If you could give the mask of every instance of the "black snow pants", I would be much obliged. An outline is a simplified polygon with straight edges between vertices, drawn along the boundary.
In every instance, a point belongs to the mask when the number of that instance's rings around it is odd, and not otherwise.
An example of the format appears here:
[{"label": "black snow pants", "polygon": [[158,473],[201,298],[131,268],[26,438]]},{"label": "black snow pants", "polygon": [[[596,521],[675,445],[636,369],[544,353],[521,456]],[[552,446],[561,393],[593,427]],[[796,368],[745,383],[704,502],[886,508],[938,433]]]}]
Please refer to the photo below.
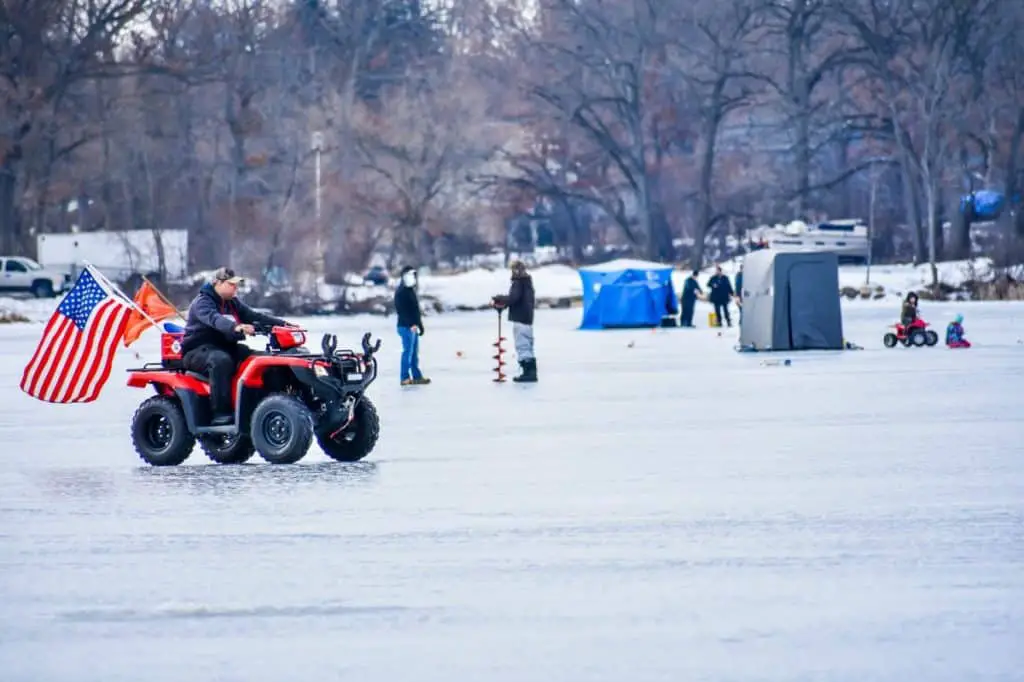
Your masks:
[{"label": "black snow pants", "polygon": [[683,298],[681,305],[681,315],[680,324],[684,327],[693,327],[693,318],[695,310],[695,305],[696,299],[691,299]]},{"label": "black snow pants", "polygon": [[728,307],[728,301],[724,302],[713,302],[715,315],[716,315],[718,326],[722,326],[723,316],[726,324],[731,327],[731,319]]},{"label": "black snow pants", "polygon": [[185,369],[207,376],[210,383],[211,410],[214,417],[232,415],[231,402],[231,393],[234,374],[239,364],[253,352],[245,344],[237,344],[232,353],[211,344],[205,344],[189,351],[181,358]]}]

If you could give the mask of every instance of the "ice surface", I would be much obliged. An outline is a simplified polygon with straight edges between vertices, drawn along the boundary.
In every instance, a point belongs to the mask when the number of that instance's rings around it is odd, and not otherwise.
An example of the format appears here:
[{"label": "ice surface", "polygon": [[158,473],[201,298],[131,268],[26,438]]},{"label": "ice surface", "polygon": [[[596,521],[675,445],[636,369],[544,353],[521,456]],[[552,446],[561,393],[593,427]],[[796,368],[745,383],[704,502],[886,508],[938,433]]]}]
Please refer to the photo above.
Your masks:
[{"label": "ice surface", "polygon": [[[98,404],[50,407],[21,394],[16,383],[41,329],[38,324],[0,327],[0,623],[0,678],[5,682],[130,682],[331,680],[448,682],[754,680],[941,682],[1022,679],[1024,609],[1023,306],[1007,304],[925,304],[923,314],[938,325],[959,311],[975,349],[883,349],[880,338],[897,310],[872,304],[846,306],[846,335],[866,351],[789,354],[793,366],[764,366],[764,355],[733,353],[734,332],[710,330],[577,332],[580,310],[539,311],[536,328],[540,384],[491,384],[494,313],[453,314],[430,319],[423,340],[423,365],[434,385],[401,390],[395,372],[399,344],[390,319],[314,320],[355,345],[364,326],[384,336],[383,376],[372,389],[384,425],[378,449],[360,465],[336,465],[317,450],[297,466],[209,467],[198,449],[186,467],[160,470],[140,466],[130,446],[127,422],[145,392],[125,387],[123,369],[136,362],[127,350]],[[156,350],[153,337],[139,343],[145,355]]]}]

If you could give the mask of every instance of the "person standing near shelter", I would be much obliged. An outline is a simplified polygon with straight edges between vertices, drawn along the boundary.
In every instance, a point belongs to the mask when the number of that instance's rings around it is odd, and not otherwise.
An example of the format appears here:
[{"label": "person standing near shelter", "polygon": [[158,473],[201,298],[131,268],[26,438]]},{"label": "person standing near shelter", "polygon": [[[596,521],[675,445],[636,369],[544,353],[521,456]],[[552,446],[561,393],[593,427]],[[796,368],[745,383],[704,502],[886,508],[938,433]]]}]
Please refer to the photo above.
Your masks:
[{"label": "person standing near shelter", "polygon": [[394,305],[397,318],[397,330],[402,342],[402,349],[400,371],[401,386],[430,384],[430,379],[424,377],[419,367],[419,339],[424,332],[421,310],[416,289],[418,284],[416,270],[410,266],[406,266],[401,269],[400,282],[394,296]]},{"label": "person standing near shelter", "polygon": [[499,310],[508,308],[508,318],[513,326],[514,343],[518,362],[522,370],[521,375],[513,378],[513,382],[537,382],[537,365],[534,350],[533,326],[535,303],[535,294],[531,276],[527,272],[525,264],[518,260],[511,263],[511,283],[508,295],[497,295],[492,298],[492,305]]},{"label": "person standing near shelter", "polygon": [[731,328],[731,319],[728,308],[729,304],[735,293],[727,276],[722,273],[722,269],[720,265],[716,265],[715,270],[715,274],[709,279],[707,286],[709,291],[708,298],[714,307],[717,324],[718,327],[722,326],[723,315],[727,325]]},{"label": "person standing near shelter", "polygon": [[743,266],[742,261],[739,264],[739,269],[735,277],[735,297],[739,311],[739,320],[742,325],[743,313]]},{"label": "person standing near shelter", "polygon": [[699,273],[695,271],[690,274],[685,281],[681,296],[681,310],[680,327],[694,327],[693,320],[695,309],[695,304],[698,298],[703,292],[700,286],[697,278]]}]

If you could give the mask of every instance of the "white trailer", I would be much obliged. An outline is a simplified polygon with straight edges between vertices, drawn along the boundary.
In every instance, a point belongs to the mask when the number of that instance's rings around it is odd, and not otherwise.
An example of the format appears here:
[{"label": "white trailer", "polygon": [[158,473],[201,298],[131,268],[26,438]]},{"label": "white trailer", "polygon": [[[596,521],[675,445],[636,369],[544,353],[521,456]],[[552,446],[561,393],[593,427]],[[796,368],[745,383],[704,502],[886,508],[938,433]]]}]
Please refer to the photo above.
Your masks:
[{"label": "white trailer", "polygon": [[[64,234],[41,234],[37,236],[37,249],[38,261],[46,267],[78,273],[87,262],[113,280],[123,280],[135,273],[143,275],[159,272],[159,261],[156,235],[150,230],[78,232]],[[188,274],[188,238],[187,229],[160,230],[158,237],[163,248],[166,274],[169,279],[182,279]]]}]

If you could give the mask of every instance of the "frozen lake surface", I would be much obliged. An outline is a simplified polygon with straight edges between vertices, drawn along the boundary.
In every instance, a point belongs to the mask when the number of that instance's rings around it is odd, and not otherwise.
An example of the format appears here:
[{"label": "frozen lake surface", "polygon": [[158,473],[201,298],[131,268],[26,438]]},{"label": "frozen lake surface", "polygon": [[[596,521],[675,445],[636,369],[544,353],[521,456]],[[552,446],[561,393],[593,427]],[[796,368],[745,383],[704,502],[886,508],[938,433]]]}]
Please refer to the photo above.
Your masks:
[{"label": "frozen lake surface", "polygon": [[401,390],[396,377],[398,342],[391,319],[312,320],[313,330],[333,329],[354,346],[364,326],[384,337],[383,374],[371,391],[382,416],[382,439],[368,460],[355,465],[334,464],[316,449],[296,466],[209,466],[199,448],[180,469],[144,468],[129,444],[128,419],[147,393],[125,387],[123,369],[136,363],[126,350],[99,403],[50,407],[20,393],[17,379],[39,336],[40,326],[0,326],[0,678],[5,682],[130,682],[332,680],[382,681],[836,681],[947,682],[1024,680],[1024,305],[924,303],[923,314],[938,326],[962,311],[973,350],[882,348],[881,337],[896,308],[866,303],[846,306],[846,333],[864,352],[789,354],[793,366],[764,366],[765,355],[734,353],[735,330],[576,332],[579,310],[538,312],[539,385],[491,384],[494,315],[483,313],[428,318],[422,365],[434,385]]}]

